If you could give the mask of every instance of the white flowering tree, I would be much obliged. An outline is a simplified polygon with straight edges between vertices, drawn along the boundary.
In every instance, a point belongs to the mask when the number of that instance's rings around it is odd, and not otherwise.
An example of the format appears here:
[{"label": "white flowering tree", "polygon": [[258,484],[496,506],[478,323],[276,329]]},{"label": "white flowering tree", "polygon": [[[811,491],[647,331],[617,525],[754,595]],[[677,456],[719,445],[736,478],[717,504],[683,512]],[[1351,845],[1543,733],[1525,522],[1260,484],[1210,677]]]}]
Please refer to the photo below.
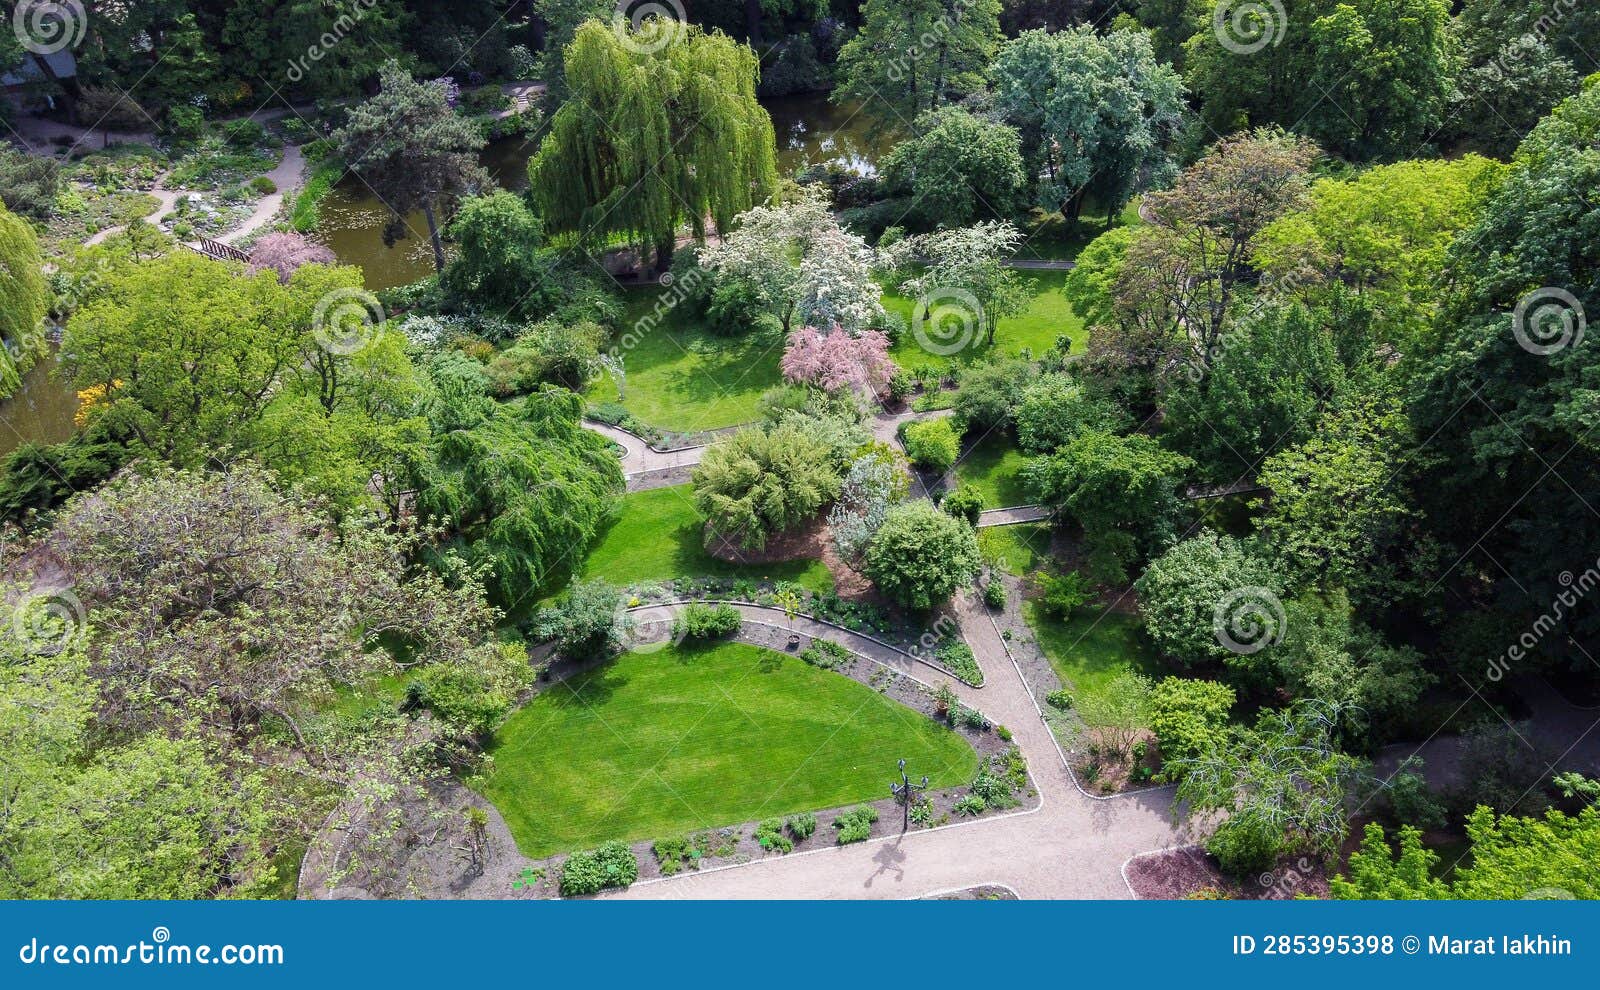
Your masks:
[{"label": "white flowering tree", "polygon": [[895,243],[885,259],[892,267],[904,271],[916,269],[901,282],[900,291],[914,299],[927,300],[963,293],[976,302],[987,342],[993,343],[999,319],[1021,312],[1029,301],[1028,291],[1016,272],[1004,264],[1022,242],[1021,233],[1008,221],[992,221],[910,237]]},{"label": "white flowering tree", "polygon": [[880,290],[872,275],[878,261],[876,252],[861,239],[843,230],[829,209],[825,197],[811,192],[796,200],[776,206],[754,208],[740,215],[724,242],[699,249],[700,265],[722,277],[741,279],[754,287],[771,313],[779,318],[786,334],[798,318],[801,325],[831,326],[837,324],[854,333],[870,326],[881,317]]}]

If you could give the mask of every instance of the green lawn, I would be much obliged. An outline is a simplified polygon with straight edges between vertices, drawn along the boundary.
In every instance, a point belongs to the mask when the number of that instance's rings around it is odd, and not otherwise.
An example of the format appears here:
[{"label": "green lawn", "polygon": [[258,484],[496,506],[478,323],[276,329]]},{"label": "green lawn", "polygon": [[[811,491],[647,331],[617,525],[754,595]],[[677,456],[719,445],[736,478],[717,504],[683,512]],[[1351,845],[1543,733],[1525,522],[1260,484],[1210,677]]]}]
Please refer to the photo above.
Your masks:
[{"label": "green lawn", "polygon": [[[666,289],[627,290],[628,309],[616,342],[623,355],[626,382],[624,406],[642,423],[672,432],[692,432],[736,425],[756,419],[757,401],[762,392],[780,382],[779,362],[784,343],[775,337],[719,338],[687,324],[682,317],[684,307],[667,309]],[[616,402],[617,390],[608,371],[591,386],[585,396],[592,402]],[[659,302],[665,315],[652,327],[639,321],[653,314]]]},{"label": "green lawn", "polygon": [[[789,655],[731,643],[702,648],[674,648],[631,654],[543,693],[509,719],[490,744],[495,767],[480,787],[504,816],[521,852],[534,858],[614,840],[642,840],[799,811],[826,808],[885,796],[900,757],[914,774],[927,774],[936,788],[965,783],[977,771],[977,753],[954,732],[846,677],[814,668]],[[819,830],[821,845],[831,842],[825,822]]]},{"label": "green lawn", "polygon": [[[908,331],[891,350],[891,356],[901,367],[912,368],[923,366],[945,367],[954,363],[985,361],[995,356],[1014,355],[1026,346],[1037,357],[1050,349],[1058,336],[1065,334],[1072,338],[1074,353],[1081,351],[1088,335],[1081,319],[1072,309],[1063,292],[1067,271],[1023,271],[1018,273],[1034,295],[1028,307],[1020,314],[999,321],[994,346],[979,343],[951,356],[932,354],[919,344],[914,333]],[[895,292],[884,292],[883,303],[886,309],[897,314],[910,324],[914,301]]]},{"label": "green lawn", "polygon": [[984,497],[984,508],[989,509],[1029,504],[1030,500],[1018,475],[1026,459],[1006,433],[995,431],[988,434],[963,456],[956,466],[955,471],[961,487],[976,488]]},{"label": "green lawn", "polygon": [[1129,668],[1152,678],[1166,673],[1140,633],[1140,623],[1136,617],[1110,612],[1099,614],[1087,607],[1066,623],[1047,616],[1035,601],[1024,605],[1024,614],[1047,658],[1067,689],[1079,695],[1099,690],[1122,669]]},{"label": "green lawn", "polygon": [[1049,558],[1051,534],[1047,524],[1021,524],[1012,526],[985,528],[978,531],[979,546],[985,560],[1016,576],[1024,576],[1040,569]]},{"label": "green lawn", "polygon": [[[1098,205],[1090,203],[1085,212],[1085,216],[1077,222],[1065,221],[1059,213],[1047,214],[1036,208],[1031,217],[1020,225],[1025,240],[1016,253],[1019,258],[1042,260],[1073,260],[1087,244],[1107,229],[1107,222]],[[1126,205],[1117,219],[1116,226],[1137,226],[1142,222],[1138,214],[1138,199]]]},{"label": "green lawn", "polygon": [[692,486],[684,485],[628,494],[622,497],[615,522],[603,533],[582,566],[580,576],[585,579],[602,578],[619,585],[651,581],[667,581],[677,577],[727,577],[794,581],[818,593],[832,591],[832,576],[822,561],[812,560],[738,566],[711,556],[703,549],[703,521],[693,503]]}]

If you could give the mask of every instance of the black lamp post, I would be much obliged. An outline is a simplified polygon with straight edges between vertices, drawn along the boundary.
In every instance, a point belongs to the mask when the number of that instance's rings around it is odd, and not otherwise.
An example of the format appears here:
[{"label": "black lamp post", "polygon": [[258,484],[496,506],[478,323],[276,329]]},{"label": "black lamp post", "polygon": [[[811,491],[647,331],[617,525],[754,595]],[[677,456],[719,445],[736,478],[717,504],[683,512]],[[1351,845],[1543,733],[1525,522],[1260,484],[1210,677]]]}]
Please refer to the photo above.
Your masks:
[{"label": "black lamp post", "polygon": [[897,764],[903,778],[901,784],[891,784],[891,793],[900,800],[903,806],[903,817],[902,832],[908,831],[909,825],[909,810],[913,796],[916,792],[926,790],[929,786],[929,779],[925,774],[919,783],[913,783],[905,771],[907,761],[901,758]]}]

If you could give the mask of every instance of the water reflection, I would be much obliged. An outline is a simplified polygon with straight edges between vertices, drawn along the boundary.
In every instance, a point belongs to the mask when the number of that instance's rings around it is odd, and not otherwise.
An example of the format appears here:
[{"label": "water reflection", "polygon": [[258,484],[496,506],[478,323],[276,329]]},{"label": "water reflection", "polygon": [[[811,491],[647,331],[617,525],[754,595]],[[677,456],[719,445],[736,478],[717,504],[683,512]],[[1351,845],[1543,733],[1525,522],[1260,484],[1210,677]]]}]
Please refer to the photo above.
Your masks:
[{"label": "water reflection", "polygon": [[78,405],[75,390],[53,373],[59,365],[58,353],[52,350],[23,375],[19,389],[9,398],[0,401],[0,456],[10,453],[27,440],[53,444],[68,439],[74,431],[74,417]]}]

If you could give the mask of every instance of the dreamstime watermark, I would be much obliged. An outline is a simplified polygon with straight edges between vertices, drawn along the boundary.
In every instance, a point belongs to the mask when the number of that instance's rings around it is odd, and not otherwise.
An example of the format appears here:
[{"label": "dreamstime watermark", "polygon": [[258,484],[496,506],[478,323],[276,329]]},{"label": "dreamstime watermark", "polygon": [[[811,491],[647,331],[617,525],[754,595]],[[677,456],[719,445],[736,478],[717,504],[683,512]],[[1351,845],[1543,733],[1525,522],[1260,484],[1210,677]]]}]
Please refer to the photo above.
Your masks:
[{"label": "dreamstime watermark", "polygon": [[319,300],[313,313],[312,324],[313,336],[322,348],[332,354],[343,356],[351,356],[363,350],[376,339],[378,328],[387,320],[382,305],[374,294],[364,289],[346,287],[329,292]]},{"label": "dreamstime watermark", "polygon": [[1548,12],[1542,15],[1531,25],[1529,30],[1507,42],[1485,66],[1495,82],[1502,81],[1510,77],[1518,66],[1532,52],[1546,45],[1548,36],[1556,30],[1568,16],[1579,8],[1581,0],[1556,0],[1550,6]]},{"label": "dreamstime watermark", "polygon": [[661,275],[659,284],[666,290],[657,299],[651,311],[638,319],[606,352],[611,361],[620,363],[623,357],[637,347],[656,330],[667,316],[695,292],[704,275],[701,269],[693,268],[681,279],[677,279],[669,272]]},{"label": "dreamstime watermark", "polygon": [[984,316],[983,306],[973,294],[964,290],[949,288],[936,288],[918,299],[913,313],[912,330],[918,345],[930,353],[943,356],[955,355],[973,345],[980,334]]},{"label": "dreamstime watermark", "polygon": [[683,4],[678,0],[618,0],[612,15],[613,32],[624,47],[637,54],[647,55],[659,52],[684,36],[688,20]]},{"label": "dreamstime watermark", "polygon": [[[1291,272],[1285,275],[1269,275],[1262,278],[1248,309],[1235,322],[1249,321],[1269,306],[1281,302],[1294,300],[1307,284],[1307,278],[1300,272]],[[1223,332],[1208,347],[1200,348],[1196,354],[1184,363],[1184,374],[1193,384],[1199,384],[1216,364],[1235,347],[1241,335]]]},{"label": "dreamstime watermark", "polygon": [[1310,859],[1301,857],[1291,866],[1285,866],[1276,871],[1261,873],[1257,879],[1258,884],[1267,891],[1263,899],[1292,899],[1307,880],[1313,878],[1317,872],[1317,863]]},{"label": "dreamstime watermark", "polygon": [[1213,33],[1224,49],[1237,55],[1249,55],[1280,44],[1287,30],[1288,18],[1282,0],[1225,0],[1217,4],[1213,16]]},{"label": "dreamstime watermark", "polygon": [[1512,331],[1517,342],[1526,352],[1546,357],[1581,342],[1586,328],[1586,314],[1581,301],[1572,293],[1558,287],[1543,287],[1527,294],[1518,302],[1512,317]]},{"label": "dreamstime watermark", "polygon": [[220,946],[179,944],[172,943],[170,930],[164,926],[155,926],[146,942],[143,938],[133,944],[60,944],[42,943],[35,937],[20,945],[17,958],[25,965],[247,965],[277,966],[284,964],[284,949],[278,944],[225,944]]},{"label": "dreamstime watermark", "polygon": [[285,75],[290,83],[299,83],[304,79],[314,65],[319,62],[356,29],[370,12],[379,5],[379,0],[353,0],[340,12],[331,25],[306,51],[303,55],[289,62]]},{"label": "dreamstime watermark", "polygon": [[1286,618],[1281,601],[1271,590],[1258,586],[1249,586],[1233,590],[1216,603],[1213,614],[1213,631],[1219,644],[1235,654],[1250,655],[1282,642],[1286,631]]},{"label": "dreamstime watermark", "polygon": [[1500,656],[1490,659],[1486,667],[1485,677],[1492,682],[1498,682],[1517,664],[1521,663],[1547,637],[1558,630],[1570,611],[1593,590],[1600,585],[1600,560],[1575,577],[1570,571],[1562,571],[1557,580],[1563,590],[1555,596],[1550,605]]},{"label": "dreamstime watermark", "polygon": [[29,595],[13,605],[10,627],[12,636],[25,654],[36,656],[53,656],[59,654],[84,633],[86,626],[86,609],[80,599],[69,589],[59,591]]},{"label": "dreamstime watermark", "polygon": [[88,18],[84,5],[80,0],[19,0],[14,9],[12,20],[15,37],[24,49],[37,55],[51,55],[75,47],[82,42],[87,32]]},{"label": "dreamstime watermark", "polygon": [[[623,653],[652,653],[682,644],[687,635],[687,627],[683,619],[683,606],[676,603],[659,605],[624,596],[619,601],[612,618],[613,637]],[[634,609],[649,607],[656,613],[665,612],[644,621],[636,617]]]}]

